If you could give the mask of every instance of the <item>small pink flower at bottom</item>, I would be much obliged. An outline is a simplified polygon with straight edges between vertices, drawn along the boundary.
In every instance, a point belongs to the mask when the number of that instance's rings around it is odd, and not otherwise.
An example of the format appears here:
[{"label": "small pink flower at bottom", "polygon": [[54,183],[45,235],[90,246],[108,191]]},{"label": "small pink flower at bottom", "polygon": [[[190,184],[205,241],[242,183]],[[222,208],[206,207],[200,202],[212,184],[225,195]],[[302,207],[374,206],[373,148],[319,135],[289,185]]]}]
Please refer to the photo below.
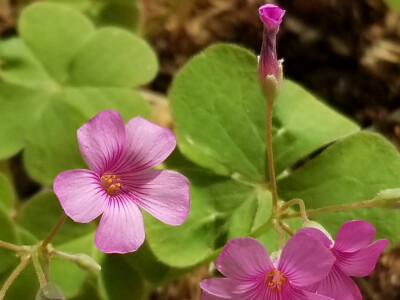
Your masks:
[{"label": "small pink flower at bottom", "polygon": [[334,262],[333,256],[318,240],[306,235],[300,236],[294,235],[286,244],[279,258],[271,259],[265,247],[255,239],[247,237],[232,239],[226,245],[216,261],[216,268],[227,278],[215,278],[203,280],[200,285],[203,290],[202,300],[226,299],[245,300],[333,300],[327,297],[306,291],[302,288],[319,281],[329,273]]},{"label": "small pink flower at bottom", "polygon": [[371,244],[375,236],[375,229],[369,222],[358,220],[346,222],[341,228],[340,228],[335,241],[316,228],[304,228],[298,231],[298,234],[304,234],[312,236],[319,239],[326,248],[330,250],[335,257],[335,263],[331,271],[327,277],[321,281],[309,287],[308,290],[317,292],[326,295],[335,299],[346,300],[361,300],[362,296],[358,287],[350,277],[351,276],[359,277],[366,276],[372,272],[375,266],[379,256],[388,244],[388,240],[382,238]]},{"label": "small pink flower at bottom", "polygon": [[176,172],[165,170],[149,170],[166,159],[176,146],[176,140],[174,134],[168,129],[156,125],[140,117],[133,118],[125,125],[119,112],[108,110],[99,113],[79,128],[77,134],[80,151],[90,170],[80,169],[62,172],[55,178],[53,187],[62,207],[67,215],[77,222],[86,223],[102,215],[95,237],[95,244],[102,251],[106,253],[125,253],[137,250],[144,241],[145,235],[142,213],[140,207],[165,223],[172,225],[179,225],[183,223],[189,213],[189,183],[186,177]]}]

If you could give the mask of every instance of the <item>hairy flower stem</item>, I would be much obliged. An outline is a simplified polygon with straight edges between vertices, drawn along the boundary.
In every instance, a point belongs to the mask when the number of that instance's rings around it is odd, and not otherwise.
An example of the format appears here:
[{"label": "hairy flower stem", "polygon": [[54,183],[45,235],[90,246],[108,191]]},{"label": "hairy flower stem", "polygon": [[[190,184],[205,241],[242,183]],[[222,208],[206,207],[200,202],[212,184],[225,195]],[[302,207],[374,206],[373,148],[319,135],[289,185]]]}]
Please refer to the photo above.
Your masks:
[{"label": "hairy flower stem", "polygon": [[46,278],[39,261],[38,254],[38,248],[36,247],[35,246],[32,252],[32,260],[35,271],[38,278],[41,289],[43,287],[47,284],[47,282]]},{"label": "hairy flower stem", "polygon": [[[291,207],[291,206],[298,205],[300,210],[300,215],[302,218],[302,222],[304,223],[308,221],[309,221],[307,214],[307,213],[304,202],[302,199],[296,198],[285,202],[279,209],[279,211],[280,213],[284,213],[287,209]],[[279,219],[279,216],[278,217]]]},{"label": "hairy flower stem", "polygon": [[276,181],[274,166],[273,152],[272,137],[272,125],[273,107],[274,101],[267,101],[267,148],[268,166],[270,185],[271,190],[272,194],[273,215],[276,215],[278,211],[278,199]]},{"label": "hairy flower stem", "polygon": [[3,248],[14,251],[19,252],[23,251],[24,249],[25,251],[25,247],[16,245],[11,243],[5,242],[0,240],[0,247]]},{"label": "hairy flower stem", "polygon": [[289,225],[284,222],[280,221],[278,221],[279,226],[288,234],[291,236],[295,235],[294,234],[294,233],[291,229]]},{"label": "hairy flower stem", "polygon": [[21,257],[21,261],[19,265],[17,266],[4,283],[0,291],[0,300],[3,300],[5,295],[7,291],[11,285],[20,274],[23,271],[30,261],[31,257],[30,255],[26,255],[26,256]]},{"label": "hairy flower stem", "polygon": [[[351,203],[338,205],[319,208],[315,209],[307,210],[306,211],[307,216],[316,215],[323,213],[338,211],[350,210],[353,209],[367,207],[376,207],[376,200],[374,199],[355,203]],[[294,213],[290,214],[283,214],[279,216],[279,219],[285,219],[296,218],[301,216],[301,213]]]},{"label": "hairy flower stem", "polygon": [[50,242],[51,242],[58,232],[64,223],[67,218],[67,214],[63,213],[58,220],[56,224],[51,231],[47,237],[43,240],[42,244],[42,248],[45,249]]},{"label": "hairy flower stem", "polygon": [[44,274],[45,282],[49,282],[50,265],[50,261],[49,252],[47,247],[57,234],[58,232],[61,228],[68,216],[64,213],[62,213],[57,222],[50,232],[48,236],[43,241],[41,245],[44,261]]}]

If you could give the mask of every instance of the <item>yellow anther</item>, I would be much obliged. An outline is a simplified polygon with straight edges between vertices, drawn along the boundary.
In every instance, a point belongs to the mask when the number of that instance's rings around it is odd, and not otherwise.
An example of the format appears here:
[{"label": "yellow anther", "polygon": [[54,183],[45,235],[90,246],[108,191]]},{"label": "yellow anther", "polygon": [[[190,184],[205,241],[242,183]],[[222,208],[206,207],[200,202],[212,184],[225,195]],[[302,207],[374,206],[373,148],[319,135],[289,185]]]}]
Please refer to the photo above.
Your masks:
[{"label": "yellow anther", "polygon": [[115,179],[116,177],[116,175],[112,175],[112,178]]},{"label": "yellow anther", "polygon": [[116,187],[116,185],[115,184],[111,184],[109,187],[109,189],[115,189]]},{"label": "yellow anther", "polygon": [[119,187],[122,185],[119,183],[117,183],[116,186]]},{"label": "yellow anther", "polygon": [[112,183],[114,181],[112,179],[108,179],[107,181],[108,183]]},{"label": "yellow anther", "polygon": [[118,181],[122,180],[118,177],[117,180]]}]

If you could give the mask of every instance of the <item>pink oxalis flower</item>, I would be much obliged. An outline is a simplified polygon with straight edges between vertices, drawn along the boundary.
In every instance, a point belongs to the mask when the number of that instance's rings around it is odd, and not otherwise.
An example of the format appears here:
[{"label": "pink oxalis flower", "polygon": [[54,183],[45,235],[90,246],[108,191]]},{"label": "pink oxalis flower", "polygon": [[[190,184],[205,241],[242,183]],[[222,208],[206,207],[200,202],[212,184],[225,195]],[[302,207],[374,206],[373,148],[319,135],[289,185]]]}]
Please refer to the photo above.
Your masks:
[{"label": "pink oxalis flower", "polygon": [[200,285],[203,290],[202,300],[230,299],[241,300],[333,300],[330,298],[306,291],[303,288],[319,281],[329,273],[334,262],[333,254],[317,240],[308,235],[299,235],[295,234],[286,244],[280,256],[271,260],[269,254],[262,244],[255,239],[247,237],[232,239],[226,245],[216,261],[216,268],[227,278],[215,278],[203,280]]},{"label": "pink oxalis flower", "polygon": [[89,222],[101,215],[101,219],[96,232],[95,243],[100,250],[106,253],[125,253],[137,250],[144,241],[145,235],[142,213],[140,207],[148,212],[158,219],[170,225],[179,225],[183,223],[189,213],[189,183],[186,177],[178,173],[167,170],[149,170],[166,159],[176,146],[176,140],[174,134],[168,129],[156,125],[140,117],[133,118],[125,125],[121,116],[117,111],[107,110],[99,113],[79,128],[77,134],[79,147],[83,157],[90,170],[80,169],[62,172],[54,180],[54,190],[66,214],[75,221],[83,223]]},{"label": "pink oxalis flower", "polygon": [[329,296],[335,299],[346,300],[362,300],[362,296],[358,287],[350,277],[351,276],[359,277],[366,276],[372,272],[375,267],[378,258],[382,251],[388,244],[388,240],[382,239],[372,242],[375,236],[375,229],[369,222],[357,220],[346,222],[339,230],[335,241],[319,230],[315,228],[303,228],[297,234],[306,234],[319,239],[331,252],[335,258],[335,262],[331,271],[324,279],[317,283],[310,286],[308,290]]},{"label": "pink oxalis flower", "polygon": [[265,4],[259,8],[259,14],[262,21],[264,25],[263,34],[263,39],[259,61],[258,69],[261,82],[263,83],[266,77],[266,76],[270,75],[274,76],[276,80],[279,80],[281,76],[280,72],[280,63],[278,62],[276,48],[276,37],[283,17],[286,11],[273,4]]}]

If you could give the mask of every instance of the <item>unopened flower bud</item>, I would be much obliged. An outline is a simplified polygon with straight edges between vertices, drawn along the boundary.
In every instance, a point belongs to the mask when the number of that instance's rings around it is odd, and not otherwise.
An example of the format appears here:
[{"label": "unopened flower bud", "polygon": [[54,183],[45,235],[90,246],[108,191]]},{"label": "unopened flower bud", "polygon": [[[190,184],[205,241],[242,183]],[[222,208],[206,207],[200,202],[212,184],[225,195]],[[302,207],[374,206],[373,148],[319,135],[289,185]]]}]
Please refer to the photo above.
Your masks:
[{"label": "unopened flower bud", "polygon": [[276,50],[276,37],[283,17],[286,11],[273,4],[265,4],[259,8],[259,15],[264,24],[263,35],[263,39],[258,66],[258,71],[262,90],[267,99],[274,99],[276,95],[282,76],[282,70],[281,61],[278,62]]},{"label": "unopened flower bud", "polygon": [[378,193],[374,200],[374,201],[378,207],[381,207],[391,209],[400,209],[400,188],[396,188],[394,189],[387,189],[382,191]]},{"label": "unopened flower bud", "polygon": [[36,294],[35,300],[64,300],[66,299],[60,287],[53,283],[48,283],[38,291],[37,296]]},{"label": "unopened flower bud", "polygon": [[91,257],[85,254],[77,254],[76,257],[78,257],[74,260],[77,265],[81,268],[88,271],[97,272],[101,270],[101,266]]}]

